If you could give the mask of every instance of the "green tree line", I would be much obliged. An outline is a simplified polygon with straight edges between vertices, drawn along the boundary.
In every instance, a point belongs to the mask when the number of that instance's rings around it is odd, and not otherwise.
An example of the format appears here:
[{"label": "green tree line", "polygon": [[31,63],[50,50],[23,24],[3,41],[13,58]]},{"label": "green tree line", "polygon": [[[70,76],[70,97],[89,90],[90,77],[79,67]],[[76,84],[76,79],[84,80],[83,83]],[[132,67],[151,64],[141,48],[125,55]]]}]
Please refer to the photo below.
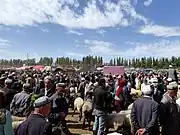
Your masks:
[{"label": "green tree line", "polygon": [[[29,66],[40,65],[51,66],[54,62],[57,66],[68,67],[81,67],[88,68],[92,69],[102,65],[105,64],[102,57],[96,56],[87,56],[85,57],[84,57],[80,60],[74,59],[67,57],[62,57],[54,59],[51,57],[43,57],[38,61],[35,60],[37,59],[29,59],[25,60],[17,59],[9,59],[11,60],[1,59],[0,61],[0,65],[3,66],[7,66],[11,67],[14,66],[19,67],[24,65],[22,64],[31,65]],[[164,58],[166,57],[160,58],[149,57],[137,58],[127,59],[122,57],[118,57],[110,60],[106,65],[119,66],[131,67],[138,68],[168,68],[169,65],[172,64],[176,67],[180,67],[180,57],[174,57],[174,56],[170,58]]]},{"label": "green tree line", "polygon": [[25,65],[23,64],[31,66],[37,65],[41,65],[50,66],[54,63],[56,64],[54,65],[65,67],[71,67],[69,66],[78,67],[94,67],[92,66],[96,67],[102,65],[103,65],[103,58],[98,56],[85,56],[87,57],[83,57],[82,60],[78,60],[67,57],[62,57],[54,59],[51,57],[41,57],[39,61],[36,61],[36,59],[29,59],[25,60],[17,59],[9,59],[11,60],[2,59],[0,60],[0,64],[3,68],[3,66],[14,67],[14,66],[19,67]]},{"label": "green tree line", "polygon": [[115,58],[110,60],[109,65],[123,66],[127,67],[142,68],[152,68],[161,69],[168,68],[170,64],[171,64],[176,67],[180,67],[180,57],[175,57],[173,56],[170,58],[161,57],[163,58],[146,57],[138,58],[126,59],[119,57]]}]

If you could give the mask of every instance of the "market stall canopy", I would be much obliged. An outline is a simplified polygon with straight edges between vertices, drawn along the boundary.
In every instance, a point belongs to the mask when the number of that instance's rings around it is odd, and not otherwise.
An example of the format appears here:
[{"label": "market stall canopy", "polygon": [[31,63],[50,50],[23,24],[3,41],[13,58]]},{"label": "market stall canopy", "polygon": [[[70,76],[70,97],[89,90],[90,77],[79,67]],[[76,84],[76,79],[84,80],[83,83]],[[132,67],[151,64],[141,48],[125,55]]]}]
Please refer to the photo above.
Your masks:
[{"label": "market stall canopy", "polygon": [[33,68],[40,71],[44,70],[45,66],[41,65],[36,65],[38,66],[34,66]]},{"label": "market stall canopy", "polygon": [[29,69],[33,66],[25,66],[21,67],[15,69],[17,70],[24,70]]}]

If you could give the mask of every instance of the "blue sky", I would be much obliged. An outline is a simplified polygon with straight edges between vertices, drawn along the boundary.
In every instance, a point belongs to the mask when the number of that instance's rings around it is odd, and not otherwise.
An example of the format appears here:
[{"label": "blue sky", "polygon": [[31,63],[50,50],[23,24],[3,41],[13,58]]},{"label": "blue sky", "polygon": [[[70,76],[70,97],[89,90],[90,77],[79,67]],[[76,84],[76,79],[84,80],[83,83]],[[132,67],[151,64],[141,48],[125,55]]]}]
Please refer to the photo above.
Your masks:
[{"label": "blue sky", "polygon": [[118,56],[127,58],[148,56],[161,57],[180,56],[180,19],[179,0],[98,0],[0,0],[0,58],[4,58],[8,59],[15,58],[19,58],[26,59],[26,55],[28,52],[30,58],[34,58],[38,59],[42,56],[50,56],[54,58],[58,57],[67,56],[73,58],[81,59],[83,56],[90,55],[94,55],[103,56],[105,60]]}]

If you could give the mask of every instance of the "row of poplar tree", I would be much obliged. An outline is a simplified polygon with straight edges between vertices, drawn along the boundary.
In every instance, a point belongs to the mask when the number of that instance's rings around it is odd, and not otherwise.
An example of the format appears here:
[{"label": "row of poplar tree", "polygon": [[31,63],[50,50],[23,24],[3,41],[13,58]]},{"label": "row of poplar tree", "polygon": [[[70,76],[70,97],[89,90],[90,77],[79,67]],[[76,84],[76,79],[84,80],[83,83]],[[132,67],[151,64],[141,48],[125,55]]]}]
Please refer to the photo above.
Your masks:
[{"label": "row of poplar tree", "polygon": [[77,67],[82,67],[86,66],[93,67],[97,67],[106,64],[106,65],[117,66],[133,67],[138,68],[168,68],[169,64],[172,64],[177,67],[180,67],[180,57],[162,58],[157,58],[151,57],[145,58],[147,57],[140,58],[124,59],[126,58],[119,57],[112,59],[107,63],[105,63],[103,62],[103,58],[98,56],[85,56],[87,57],[83,57],[82,60],[78,60],[67,57],[56,58],[55,60],[51,57],[43,57],[38,61],[35,60],[37,59],[26,59],[28,60],[14,59],[6,60],[4,59],[0,60],[0,65],[3,66],[21,66],[24,64],[33,66],[34,65],[46,65],[51,66],[53,63],[58,66],[68,67],[72,66]]}]

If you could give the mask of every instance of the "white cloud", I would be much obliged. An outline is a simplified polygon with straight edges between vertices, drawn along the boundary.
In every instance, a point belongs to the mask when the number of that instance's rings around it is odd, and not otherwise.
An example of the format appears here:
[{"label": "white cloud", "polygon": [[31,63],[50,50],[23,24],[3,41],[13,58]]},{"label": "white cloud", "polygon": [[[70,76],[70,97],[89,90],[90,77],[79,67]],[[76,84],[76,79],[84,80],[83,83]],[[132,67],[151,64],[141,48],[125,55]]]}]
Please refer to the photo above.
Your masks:
[{"label": "white cloud", "polygon": [[131,45],[131,48],[125,49],[123,50],[119,48],[114,48],[116,47],[112,44],[108,42],[92,40],[85,40],[85,43],[89,49],[91,53],[96,54],[97,56],[97,54],[108,57],[115,57],[119,56],[127,58],[130,57],[148,57],[152,56],[157,57],[170,57],[175,56],[179,57],[180,47],[180,40],[163,40],[155,41],[151,43],[147,43],[131,42],[129,41],[125,43]]},{"label": "white cloud", "polygon": [[118,53],[122,56],[129,57],[148,57],[152,56],[157,57],[170,57],[175,56],[179,57],[180,47],[180,40],[171,41],[169,40],[162,40],[152,43],[143,43],[129,42],[125,42],[132,45],[135,45],[131,48]]},{"label": "white cloud", "polygon": [[71,52],[67,52],[66,55],[70,57],[83,57],[84,55],[80,53]]},{"label": "white cloud", "polygon": [[152,35],[159,37],[171,37],[180,36],[180,27],[172,27],[156,25],[147,25],[145,26],[140,28],[139,32],[143,34],[147,34]]},{"label": "white cloud", "polygon": [[79,43],[79,41],[78,40],[74,40],[75,43]]},{"label": "white cloud", "polygon": [[98,29],[100,30],[97,30],[97,34],[98,33],[104,36],[104,34],[106,31],[102,29]]},{"label": "white cloud", "polygon": [[74,30],[68,30],[68,32],[66,33],[75,34],[79,36],[81,36],[85,34]]},{"label": "white cloud", "polygon": [[0,37],[0,49],[8,48],[11,47],[11,43],[7,40],[5,39],[1,39]]},{"label": "white cloud", "polygon": [[[18,52],[13,50],[12,48],[13,44],[8,40],[0,38],[0,52],[1,56],[0,54],[0,59],[27,59],[27,53],[23,52]],[[40,57],[37,53],[33,52],[29,52],[28,55],[29,53],[29,58],[36,58],[37,61],[38,59],[39,61]]]},{"label": "white cloud", "polygon": [[[142,22],[147,24],[148,20],[144,17],[136,12],[135,7],[131,4],[131,0],[120,0],[116,4],[108,0],[108,1],[103,2],[100,0],[101,7],[105,10],[102,12],[96,4],[96,0],[92,0],[88,2],[86,7],[81,7],[77,0],[37,0],[39,1],[31,0],[0,0],[0,24],[9,25],[16,25],[20,26],[31,25],[35,25],[43,23],[53,23],[61,25],[70,28],[82,28],[95,29],[104,27],[127,26],[131,25],[137,22]],[[80,14],[76,12],[77,10],[81,12]],[[11,8],[15,6],[17,8]],[[79,9],[80,6],[81,11]]]},{"label": "white cloud", "polygon": [[147,7],[151,5],[152,1],[153,0],[146,0],[145,2],[144,0],[144,5]]},{"label": "white cloud", "polygon": [[42,28],[41,31],[44,32],[48,32],[50,31],[46,28]]},{"label": "white cloud", "polygon": [[107,53],[112,53],[113,49],[112,48],[113,46],[114,45],[108,42],[101,41],[95,40],[85,40],[84,42],[86,46],[87,47],[88,47],[91,52],[95,54],[96,53],[106,54]]}]

